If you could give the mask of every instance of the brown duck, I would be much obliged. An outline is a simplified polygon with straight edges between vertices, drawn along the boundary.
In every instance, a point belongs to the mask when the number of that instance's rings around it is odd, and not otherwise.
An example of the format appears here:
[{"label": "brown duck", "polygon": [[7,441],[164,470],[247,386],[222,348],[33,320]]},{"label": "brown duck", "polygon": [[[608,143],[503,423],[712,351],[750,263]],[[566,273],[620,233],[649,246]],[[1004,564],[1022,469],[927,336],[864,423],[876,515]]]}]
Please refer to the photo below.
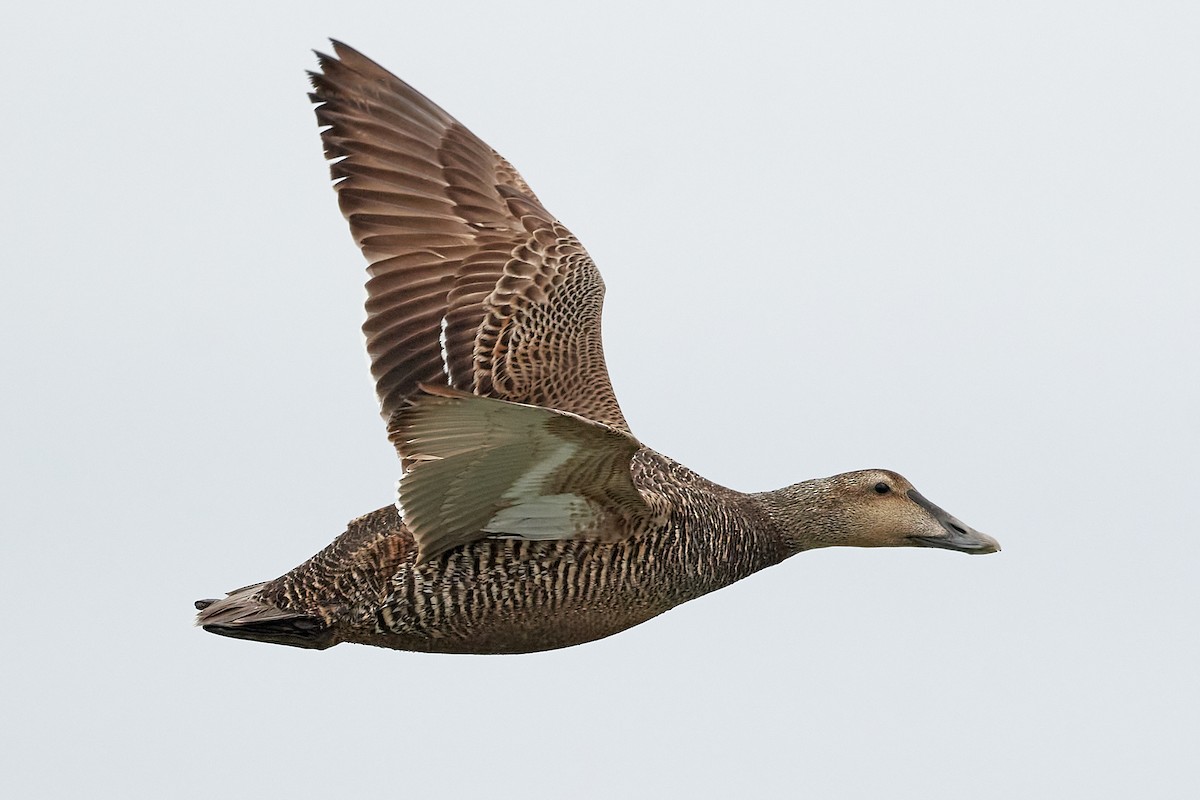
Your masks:
[{"label": "brown duck", "polygon": [[439,107],[360,53],[334,41],[335,57],[321,55],[311,94],[342,211],[369,265],[366,340],[383,415],[402,464],[397,503],[358,518],[327,548],[280,578],[234,591],[223,599],[198,601],[198,625],[220,635],[319,649],[351,641],[403,650],[464,653],[521,653],[570,646],[614,634],[808,549],[833,546],[922,546],[980,554],[998,551],[997,541],[965,525],[923,497],[905,478],[886,470],[866,470],[806,481],[774,491],[746,495],[714,484],[633,438],[614,395],[603,357],[600,322],[604,288],[599,272],[577,239],[549,213],[510,164]]}]

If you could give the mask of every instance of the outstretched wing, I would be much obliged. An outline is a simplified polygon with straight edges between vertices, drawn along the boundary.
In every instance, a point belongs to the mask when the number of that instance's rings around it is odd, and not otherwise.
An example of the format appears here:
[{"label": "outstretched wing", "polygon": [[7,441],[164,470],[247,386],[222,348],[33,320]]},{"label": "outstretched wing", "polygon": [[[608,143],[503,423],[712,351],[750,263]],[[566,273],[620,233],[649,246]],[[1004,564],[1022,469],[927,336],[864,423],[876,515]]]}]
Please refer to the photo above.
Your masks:
[{"label": "outstretched wing", "polygon": [[630,434],[570,413],[476,396],[446,387],[424,387],[392,417],[388,432],[408,467],[400,481],[398,505],[423,561],[462,544],[490,535],[538,539],[586,538],[620,540],[666,523],[668,505],[655,494],[640,492],[633,482],[629,461],[641,445]]},{"label": "outstretched wing", "polygon": [[389,420],[421,384],[449,386],[474,394],[571,412],[622,431],[629,430],[613,393],[603,356],[600,323],[604,286],[598,271],[581,244],[543,206],[511,165],[442,109],[378,65],[347,46],[334,41],[334,57],[319,54],[320,72],[311,74],[314,102],[342,211],[370,266],[364,330],[383,416]]}]

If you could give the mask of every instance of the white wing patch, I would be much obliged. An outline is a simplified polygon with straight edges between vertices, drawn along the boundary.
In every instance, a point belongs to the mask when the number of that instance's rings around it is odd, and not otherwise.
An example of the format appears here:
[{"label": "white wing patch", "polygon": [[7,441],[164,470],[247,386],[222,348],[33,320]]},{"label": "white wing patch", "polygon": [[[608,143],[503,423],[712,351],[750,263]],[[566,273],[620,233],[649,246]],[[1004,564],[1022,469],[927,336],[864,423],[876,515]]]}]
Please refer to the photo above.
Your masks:
[{"label": "white wing patch", "polygon": [[548,452],[542,453],[534,464],[516,479],[509,490],[504,493],[501,499],[514,503],[524,502],[540,495],[546,480],[578,453],[581,448],[578,443],[559,441]]},{"label": "white wing patch", "polygon": [[490,534],[540,540],[580,537],[618,539],[665,520],[665,510],[658,498],[645,496],[633,485],[629,461],[641,445],[627,433],[565,412],[482,397],[446,387],[428,387],[392,418],[388,433],[408,467],[399,484],[397,505],[418,545],[420,560],[429,560],[444,551]]},{"label": "white wing patch", "polygon": [[447,336],[448,322],[447,318],[444,314],[441,318],[439,328],[439,342],[440,354],[442,362],[442,370],[447,380],[447,385],[453,385],[453,377],[450,371],[450,362],[448,350],[448,341]]},{"label": "white wing patch", "polygon": [[563,538],[563,531],[573,531],[581,520],[587,519],[591,513],[586,499],[576,494],[558,494],[544,497],[528,497],[518,500],[512,505],[497,512],[484,526],[484,531],[492,534],[513,536],[531,539],[550,539]]}]

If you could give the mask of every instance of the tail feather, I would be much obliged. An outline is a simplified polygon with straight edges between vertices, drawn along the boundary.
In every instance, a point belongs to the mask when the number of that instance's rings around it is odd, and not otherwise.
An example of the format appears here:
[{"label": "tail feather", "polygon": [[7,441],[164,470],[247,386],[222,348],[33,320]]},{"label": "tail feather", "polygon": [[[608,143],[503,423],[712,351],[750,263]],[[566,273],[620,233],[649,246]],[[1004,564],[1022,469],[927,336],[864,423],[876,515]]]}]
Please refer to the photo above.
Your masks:
[{"label": "tail feather", "polygon": [[337,643],[334,632],[320,617],[282,609],[262,597],[260,591],[265,584],[259,583],[230,592],[225,598],[199,600],[194,604],[198,611],[196,624],[209,632],[229,637],[274,643],[312,649],[325,649]]}]

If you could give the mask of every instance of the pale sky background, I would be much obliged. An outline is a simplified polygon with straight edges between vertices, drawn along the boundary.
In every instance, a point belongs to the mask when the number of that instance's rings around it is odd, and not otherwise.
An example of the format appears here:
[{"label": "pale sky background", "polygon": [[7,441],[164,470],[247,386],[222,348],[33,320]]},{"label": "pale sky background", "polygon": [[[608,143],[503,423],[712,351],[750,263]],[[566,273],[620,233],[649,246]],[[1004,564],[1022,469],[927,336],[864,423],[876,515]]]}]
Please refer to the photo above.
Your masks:
[{"label": "pale sky background", "polygon": [[[1194,3],[718,3],[391,3],[42,4],[5,12],[1,310],[4,646],[0,762],[6,796],[26,798],[474,797],[1189,798],[1200,796],[1197,585],[1200,410],[1200,8]],[[321,653],[218,638],[192,628],[192,600],[279,575],[326,545],[351,518],[390,503],[399,468],[376,410],[360,336],[364,272],[330,189],[304,79],[327,35],[343,39],[416,85],[514,162],[547,205],[584,241],[607,278],[606,344],[614,384],[636,435],[712,479],[748,491],[864,467],[896,468],[952,514],[1000,539],[1005,552],[981,559],[931,549],[810,552],[611,639],[563,651],[520,657],[428,656],[345,645]]]}]

